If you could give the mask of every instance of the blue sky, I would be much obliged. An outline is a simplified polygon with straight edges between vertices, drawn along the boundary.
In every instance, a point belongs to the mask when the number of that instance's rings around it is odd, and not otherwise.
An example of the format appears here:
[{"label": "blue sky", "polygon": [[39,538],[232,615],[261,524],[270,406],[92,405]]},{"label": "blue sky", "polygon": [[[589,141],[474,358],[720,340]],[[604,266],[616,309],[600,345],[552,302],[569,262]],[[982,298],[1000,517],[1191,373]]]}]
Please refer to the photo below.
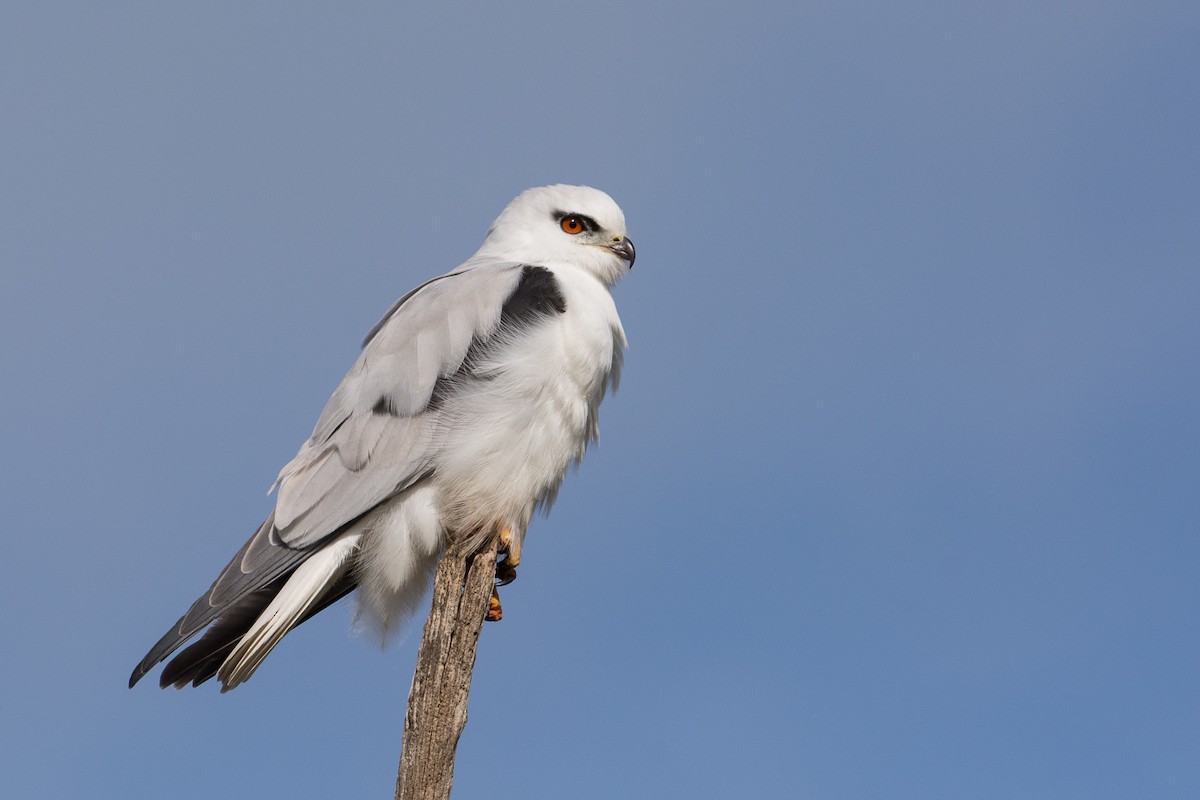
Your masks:
[{"label": "blue sky", "polygon": [[417,636],[385,652],[349,630],[352,605],[343,602],[289,637],[249,684],[232,693],[124,688],[131,667],[211,580],[271,507],[264,491],[307,434],[366,331],[400,294],[468,257],[503,204],[525,187],[561,181],[598,185],[622,203],[640,258],[615,294],[631,343],[621,391],[603,407],[603,440],[530,534],[520,579],[505,592],[505,621],[485,628],[456,775],[457,797],[1192,798],[1200,795],[1200,588],[1200,93],[1200,10],[1194,3],[822,4],[442,4],[424,11],[396,3],[210,3],[192,8],[156,3],[29,3],[6,8],[0,31],[0,347],[5,541],[0,792],[4,797],[389,797]]}]

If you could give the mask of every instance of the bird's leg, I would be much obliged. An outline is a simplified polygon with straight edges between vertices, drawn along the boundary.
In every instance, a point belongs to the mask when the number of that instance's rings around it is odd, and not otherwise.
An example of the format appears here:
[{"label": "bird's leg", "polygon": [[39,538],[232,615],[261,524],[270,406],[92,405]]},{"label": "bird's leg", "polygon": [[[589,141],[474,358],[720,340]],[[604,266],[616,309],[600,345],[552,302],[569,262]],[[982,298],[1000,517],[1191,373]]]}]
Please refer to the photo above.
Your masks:
[{"label": "bird's leg", "polygon": [[487,621],[498,621],[502,619],[503,614],[497,588],[512,582],[516,577],[516,568],[520,562],[520,543],[513,535],[511,529],[506,526],[502,526],[498,533],[499,542],[498,553],[501,557],[496,569],[496,585],[493,589],[485,619]]}]

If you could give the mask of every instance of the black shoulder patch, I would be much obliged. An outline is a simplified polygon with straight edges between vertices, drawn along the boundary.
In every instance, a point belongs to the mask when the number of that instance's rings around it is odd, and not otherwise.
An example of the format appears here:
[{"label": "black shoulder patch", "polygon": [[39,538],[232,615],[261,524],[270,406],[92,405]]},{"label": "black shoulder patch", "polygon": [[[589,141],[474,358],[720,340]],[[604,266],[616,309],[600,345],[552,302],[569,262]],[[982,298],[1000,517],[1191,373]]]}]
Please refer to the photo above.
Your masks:
[{"label": "black shoulder patch", "polygon": [[503,305],[501,315],[501,326],[532,324],[542,318],[564,313],[566,309],[566,302],[559,288],[557,280],[551,271],[543,267],[527,265],[522,268],[522,275],[516,288]]},{"label": "black shoulder patch", "polygon": [[[492,380],[499,370],[494,366],[480,371],[477,365],[489,361],[497,349],[505,346],[525,331],[548,319],[566,312],[566,302],[554,274],[547,268],[531,265],[522,265],[520,277],[516,286],[502,305],[499,323],[494,329],[482,335],[478,334],[473,338],[462,362],[453,375],[440,375],[434,386],[427,409],[437,409],[465,385]],[[377,413],[384,413],[388,410],[382,397],[373,410]]]}]

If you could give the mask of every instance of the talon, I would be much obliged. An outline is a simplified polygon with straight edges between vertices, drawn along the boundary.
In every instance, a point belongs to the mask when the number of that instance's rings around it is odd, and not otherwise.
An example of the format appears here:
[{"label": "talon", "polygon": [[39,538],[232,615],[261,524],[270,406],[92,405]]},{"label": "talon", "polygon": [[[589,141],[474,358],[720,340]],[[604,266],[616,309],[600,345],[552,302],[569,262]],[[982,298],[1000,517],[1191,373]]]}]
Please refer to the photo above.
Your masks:
[{"label": "talon", "polygon": [[498,546],[497,551],[499,559],[496,566],[495,583],[485,620],[490,621],[500,621],[503,615],[497,588],[511,583],[516,577],[516,568],[520,562],[520,543],[508,526],[500,526],[498,532]]},{"label": "talon", "polygon": [[494,586],[492,594],[489,600],[489,604],[488,609],[485,615],[485,621],[494,622],[499,621],[503,618],[502,610],[498,593]]},{"label": "talon", "polygon": [[504,586],[515,580],[517,573],[514,565],[509,564],[507,559],[498,563],[495,576],[496,586]]},{"label": "talon", "polygon": [[516,567],[520,565],[521,555],[521,545],[508,527],[502,527],[499,532],[499,543],[498,552],[502,557],[497,566],[496,577],[498,585],[506,585],[516,579]]}]

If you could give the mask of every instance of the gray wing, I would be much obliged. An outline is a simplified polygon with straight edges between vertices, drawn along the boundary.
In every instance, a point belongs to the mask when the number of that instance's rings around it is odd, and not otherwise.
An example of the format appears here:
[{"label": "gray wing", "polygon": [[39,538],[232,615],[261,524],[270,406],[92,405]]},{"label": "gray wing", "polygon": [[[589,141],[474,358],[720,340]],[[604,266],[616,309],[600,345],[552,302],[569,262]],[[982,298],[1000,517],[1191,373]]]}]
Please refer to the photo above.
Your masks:
[{"label": "gray wing", "polygon": [[278,475],[274,528],[277,541],[291,548],[308,548],[420,479],[430,468],[435,442],[435,415],[429,414],[437,384],[457,373],[474,341],[485,339],[498,327],[505,302],[515,291],[522,276],[522,264],[492,262],[436,278],[404,297],[369,335],[361,355],[330,398],[309,440]]},{"label": "gray wing", "polygon": [[[319,546],[396,493],[416,483],[431,470],[436,422],[436,388],[460,369],[473,343],[485,340],[498,328],[506,302],[515,295],[523,275],[523,266],[514,262],[469,262],[459,270],[429,281],[401,298],[367,336],[362,353],[329,400],[311,436],[278,475],[276,509],[237,554],[213,584],[147,654],[131,676],[130,687],[187,640],[221,616],[221,623],[208,632],[220,640],[200,649],[213,652],[237,639],[275,591],[263,591],[282,581]],[[163,685],[179,685],[211,674],[211,656],[202,653],[163,677]]]}]

